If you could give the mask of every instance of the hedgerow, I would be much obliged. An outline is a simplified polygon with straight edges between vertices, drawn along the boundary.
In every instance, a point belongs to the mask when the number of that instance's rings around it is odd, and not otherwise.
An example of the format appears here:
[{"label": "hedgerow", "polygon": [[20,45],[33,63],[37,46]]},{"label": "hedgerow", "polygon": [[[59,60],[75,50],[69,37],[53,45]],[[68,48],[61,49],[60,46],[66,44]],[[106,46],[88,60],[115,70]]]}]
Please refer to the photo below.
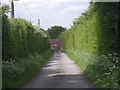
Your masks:
[{"label": "hedgerow", "polygon": [[34,55],[30,55],[26,58],[20,58],[16,60],[17,59],[11,59],[8,61],[3,61],[2,64],[2,76],[3,74],[2,81],[2,88],[20,88],[32,79],[42,67],[44,63],[45,64],[49,59],[52,54],[52,51],[48,50],[48,51],[41,53],[37,54],[39,53],[35,53]]},{"label": "hedgerow", "polygon": [[[31,24],[31,22],[21,18],[8,18],[8,16],[6,14],[9,8],[8,5],[4,5],[6,6],[2,6],[3,12],[1,16],[0,17],[2,17],[2,62],[0,62],[0,65],[2,65],[2,88],[19,88],[21,87],[35,76],[38,71],[39,71],[43,64],[45,64],[49,59],[52,54],[52,52],[47,50],[50,48],[49,47],[49,44],[47,34],[43,29],[37,30],[36,27]],[[0,8],[1,10],[1,6]]]},{"label": "hedgerow", "polygon": [[41,34],[41,33],[36,31],[35,27],[29,22],[23,19],[19,18],[9,18],[4,14],[2,17],[2,22],[3,20],[2,25],[2,54],[3,60],[7,60],[16,58],[27,57],[28,55],[33,54],[37,52],[41,52],[45,51],[49,49],[49,44],[47,38],[42,35]]},{"label": "hedgerow", "polygon": [[[92,79],[95,84],[99,87],[108,88],[114,88],[120,86],[118,85],[119,79],[117,81],[116,79],[120,77],[118,75],[120,71],[116,67],[117,67],[115,62],[114,59],[107,59],[100,57],[103,55],[104,55],[108,58],[112,58],[111,57],[107,55],[110,54],[116,53],[118,58],[120,52],[119,51],[120,44],[119,41],[119,32],[118,25],[119,17],[118,8],[119,4],[118,3],[108,2],[91,2],[89,8],[89,9],[73,22],[73,26],[60,35],[60,38],[62,42],[62,45],[64,50],[71,51],[72,53],[76,52],[76,55],[78,56],[74,56],[72,59],[82,63],[81,64],[79,63],[80,66],[87,69],[88,70],[84,69],[82,70],[88,75],[90,79]],[[85,63],[86,57],[88,62],[93,64],[91,64]],[[85,53],[86,53],[93,58],[87,58],[88,57]],[[110,71],[110,68],[115,67],[117,69],[112,69],[112,71]],[[83,58],[77,57],[80,55],[81,57],[84,56]],[[72,54],[68,56],[72,57]],[[113,73],[109,75],[108,74],[108,73]],[[84,53],[84,54],[81,52],[86,52]],[[101,69],[105,68],[104,69],[104,70]],[[100,77],[95,77],[98,76]]]}]

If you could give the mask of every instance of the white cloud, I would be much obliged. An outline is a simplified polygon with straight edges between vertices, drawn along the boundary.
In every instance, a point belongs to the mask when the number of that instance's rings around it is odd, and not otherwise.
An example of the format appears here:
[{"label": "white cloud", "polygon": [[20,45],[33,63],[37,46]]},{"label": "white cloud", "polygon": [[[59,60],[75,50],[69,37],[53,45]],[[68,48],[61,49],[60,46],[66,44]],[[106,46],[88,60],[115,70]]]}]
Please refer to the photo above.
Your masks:
[{"label": "white cloud", "polygon": [[[90,0],[23,0],[30,12],[34,17],[32,17],[26,9],[22,1],[22,0],[18,1],[13,2],[15,3],[15,17],[19,17],[26,18],[28,20],[32,20],[34,24],[37,24],[37,19],[40,18],[41,20],[41,27],[45,29],[49,28],[50,26],[57,25],[61,25],[65,27],[70,27],[70,26],[74,20],[76,18],[81,15],[81,13],[85,11],[87,9],[88,3],[88,2],[86,4],[86,1],[88,1]],[[10,6],[9,0],[4,0],[4,3],[8,3]]]},{"label": "white cloud", "polygon": [[71,3],[79,3],[83,2],[81,3],[85,2],[89,2],[91,0],[50,0],[50,1],[47,6],[48,9],[58,8],[64,5],[64,4]]},{"label": "white cloud", "polygon": [[88,6],[88,4],[84,4],[86,5],[77,5],[79,6],[76,5],[72,6],[68,6],[68,7],[61,11],[61,13],[69,13],[70,14],[71,13],[76,14],[74,13],[79,13],[84,11],[87,10]]}]

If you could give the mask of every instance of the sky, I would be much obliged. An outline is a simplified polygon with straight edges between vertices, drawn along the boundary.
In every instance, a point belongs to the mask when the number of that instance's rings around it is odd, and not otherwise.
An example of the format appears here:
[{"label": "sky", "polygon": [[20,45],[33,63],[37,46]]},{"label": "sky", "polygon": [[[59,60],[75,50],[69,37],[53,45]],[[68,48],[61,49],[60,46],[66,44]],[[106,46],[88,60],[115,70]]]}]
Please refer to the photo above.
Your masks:
[{"label": "sky", "polygon": [[[16,17],[24,18],[30,21],[35,25],[38,23],[38,19],[40,19],[40,27],[47,30],[49,28],[52,26],[57,25],[62,26],[67,28],[71,28],[69,27],[71,26],[73,21],[81,15],[81,13],[85,12],[88,9],[89,3],[90,0],[20,0],[18,1],[14,1],[15,13],[15,17],[18,18]],[[2,0],[2,4],[7,4],[11,5],[10,4],[9,0]]]}]

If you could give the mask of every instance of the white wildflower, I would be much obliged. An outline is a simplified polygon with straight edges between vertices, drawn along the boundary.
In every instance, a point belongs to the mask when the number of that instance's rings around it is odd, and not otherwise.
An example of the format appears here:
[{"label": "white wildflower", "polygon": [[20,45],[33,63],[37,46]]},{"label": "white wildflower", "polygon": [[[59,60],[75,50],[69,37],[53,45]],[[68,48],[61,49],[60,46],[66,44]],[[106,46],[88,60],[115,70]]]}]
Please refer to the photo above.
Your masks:
[{"label": "white wildflower", "polygon": [[117,60],[120,58],[116,57],[114,58]]},{"label": "white wildflower", "polygon": [[105,55],[101,55],[102,58],[103,56],[103,58],[107,56]]},{"label": "white wildflower", "polygon": [[112,56],[112,54],[108,54],[108,56]]},{"label": "white wildflower", "polygon": [[114,55],[117,55],[117,53],[114,53]]}]

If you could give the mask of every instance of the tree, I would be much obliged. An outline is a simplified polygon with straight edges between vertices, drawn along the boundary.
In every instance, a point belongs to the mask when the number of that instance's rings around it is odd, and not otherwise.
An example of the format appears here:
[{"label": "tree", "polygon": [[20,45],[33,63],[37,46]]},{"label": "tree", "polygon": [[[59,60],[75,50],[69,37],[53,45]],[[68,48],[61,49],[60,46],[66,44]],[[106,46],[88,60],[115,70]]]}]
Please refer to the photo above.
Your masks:
[{"label": "tree", "polygon": [[[8,13],[10,8],[9,9],[9,5],[2,5],[4,6],[0,7],[0,14],[3,14],[1,15]],[[2,9],[2,10],[1,11],[1,9]]]},{"label": "tree", "polygon": [[51,40],[53,38],[58,38],[60,34],[66,30],[67,29],[61,26],[53,26],[49,28],[48,27],[48,32],[50,36]]}]

